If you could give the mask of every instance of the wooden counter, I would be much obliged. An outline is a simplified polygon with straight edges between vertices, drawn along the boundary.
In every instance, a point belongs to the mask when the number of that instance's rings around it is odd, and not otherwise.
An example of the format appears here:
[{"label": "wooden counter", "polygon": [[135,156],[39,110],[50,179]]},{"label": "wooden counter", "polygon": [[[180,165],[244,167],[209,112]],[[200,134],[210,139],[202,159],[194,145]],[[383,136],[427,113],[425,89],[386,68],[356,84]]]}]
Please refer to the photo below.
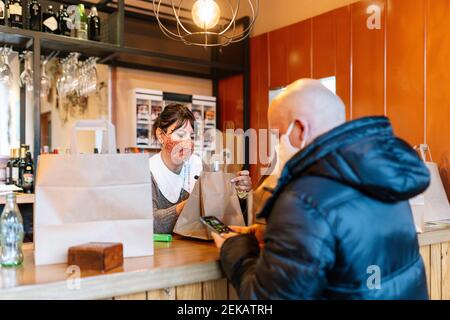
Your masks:
[{"label": "wooden counter", "polygon": [[[173,243],[155,243],[155,255],[151,257],[131,258],[125,259],[124,266],[106,273],[83,273],[77,278],[65,264],[42,266],[36,267],[33,262],[33,247],[28,244],[24,245],[25,262],[23,266],[17,269],[11,268],[0,268],[0,299],[155,299],[220,299],[224,300],[237,298],[235,291],[225,278],[218,263],[218,252],[213,243],[203,241],[191,240],[175,236]],[[431,299],[450,299],[450,226],[445,228],[429,229],[424,233],[419,235],[420,249],[426,268],[429,291]]]},{"label": "wooden counter", "polygon": [[174,237],[174,241],[170,243],[155,243],[155,255],[150,257],[131,258],[125,259],[123,267],[115,269],[107,273],[89,272],[81,272],[81,279],[65,264],[34,266],[33,250],[32,245],[24,244],[24,253],[25,257],[23,266],[19,268],[0,268],[0,299],[110,299],[114,296],[118,299],[128,298],[137,299],[222,299],[235,298],[234,290],[223,277],[218,261],[218,251],[212,242],[197,241]]},{"label": "wooden counter", "polygon": [[420,251],[424,261],[426,271],[429,295],[432,300],[450,300],[450,225],[440,227],[425,227],[425,232],[419,235]]}]

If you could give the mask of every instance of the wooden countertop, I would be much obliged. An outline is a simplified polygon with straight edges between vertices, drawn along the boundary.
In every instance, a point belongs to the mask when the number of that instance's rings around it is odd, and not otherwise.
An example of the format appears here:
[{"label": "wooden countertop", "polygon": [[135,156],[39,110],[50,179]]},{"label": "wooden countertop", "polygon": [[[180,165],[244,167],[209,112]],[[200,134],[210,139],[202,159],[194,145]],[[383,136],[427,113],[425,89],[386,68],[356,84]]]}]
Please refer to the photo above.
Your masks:
[{"label": "wooden countertop", "polygon": [[66,264],[61,264],[42,266],[35,266],[34,261],[32,244],[24,244],[24,264],[19,268],[0,268],[0,299],[101,299],[164,288],[224,278],[218,262],[219,256],[218,251],[212,242],[187,239],[175,236],[172,243],[155,243],[155,252],[154,256],[125,259],[123,267],[112,270],[106,273],[92,272],[82,272],[78,283]]},{"label": "wooden countertop", "polygon": [[[93,272],[82,272],[78,282],[66,264],[39,266],[34,266],[33,244],[24,244],[24,265],[18,268],[0,268],[0,299],[101,299],[166,288],[225,278],[218,263],[219,256],[218,251],[212,242],[187,239],[174,235],[174,241],[170,243],[155,243],[155,256],[125,259],[124,266],[105,273]],[[443,242],[450,242],[450,225],[441,227],[427,227],[424,233],[418,235],[420,246]]]},{"label": "wooden countertop", "polygon": [[418,238],[420,246],[430,245],[432,244],[450,242],[450,220],[445,224],[437,222],[436,224],[426,224],[424,229],[424,233],[418,234]]}]

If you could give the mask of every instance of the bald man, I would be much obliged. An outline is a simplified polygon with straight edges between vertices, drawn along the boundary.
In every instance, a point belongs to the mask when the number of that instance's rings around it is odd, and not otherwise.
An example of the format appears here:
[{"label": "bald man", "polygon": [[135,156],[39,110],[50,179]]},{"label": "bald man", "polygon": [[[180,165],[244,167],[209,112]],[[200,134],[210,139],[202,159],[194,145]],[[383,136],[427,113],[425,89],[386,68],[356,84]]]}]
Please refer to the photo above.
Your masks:
[{"label": "bald man", "polygon": [[270,129],[278,129],[281,135],[277,153],[277,161],[281,168],[277,187],[259,215],[267,219],[267,228],[257,225],[246,228],[233,227],[234,233],[213,236],[220,250],[221,265],[242,299],[428,299],[428,294],[423,262],[419,253],[419,247],[412,215],[408,200],[426,190],[430,180],[428,169],[410,146],[394,135],[389,120],[384,117],[368,117],[345,123],[345,106],[339,98],[317,81],[304,78],[292,84],[270,105],[268,115]]}]

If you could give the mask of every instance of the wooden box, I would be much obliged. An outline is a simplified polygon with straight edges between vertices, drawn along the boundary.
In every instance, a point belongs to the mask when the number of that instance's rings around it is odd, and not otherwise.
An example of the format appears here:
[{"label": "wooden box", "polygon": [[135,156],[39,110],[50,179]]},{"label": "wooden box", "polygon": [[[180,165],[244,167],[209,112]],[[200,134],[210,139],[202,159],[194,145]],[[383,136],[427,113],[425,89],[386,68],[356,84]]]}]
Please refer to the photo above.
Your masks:
[{"label": "wooden box", "polygon": [[68,248],[68,265],[77,265],[82,271],[87,270],[107,271],[119,267],[123,265],[123,247],[122,243],[109,243],[93,242]]}]

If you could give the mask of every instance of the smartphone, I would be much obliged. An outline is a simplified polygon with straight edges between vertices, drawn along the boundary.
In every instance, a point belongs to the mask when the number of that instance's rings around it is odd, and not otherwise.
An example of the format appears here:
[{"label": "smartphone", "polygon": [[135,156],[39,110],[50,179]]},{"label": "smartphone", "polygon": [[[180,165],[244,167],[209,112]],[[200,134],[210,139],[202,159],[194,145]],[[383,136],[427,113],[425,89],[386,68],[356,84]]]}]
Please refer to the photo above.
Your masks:
[{"label": "smartphone", "polygon": [[206,216],[204,217],[200,217],[201,222],[209,229],[213,232],[217,233],[219,234],[233,232],[230,228],[217,218],[213,216]]}]

